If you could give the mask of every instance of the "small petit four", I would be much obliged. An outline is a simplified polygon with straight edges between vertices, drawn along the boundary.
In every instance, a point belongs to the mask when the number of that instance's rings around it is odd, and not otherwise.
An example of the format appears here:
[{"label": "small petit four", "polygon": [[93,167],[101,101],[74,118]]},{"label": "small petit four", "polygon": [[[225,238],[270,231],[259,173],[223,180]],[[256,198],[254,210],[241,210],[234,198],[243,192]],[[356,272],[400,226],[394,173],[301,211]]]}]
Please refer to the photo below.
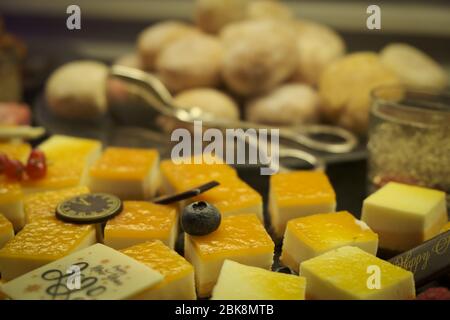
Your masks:
[{"label": "small petit four", "polygon": [[263,268],[269,270],[273,264],[274,244],[272,240],[259,219],[255,214],[248,214],[244,215],[231,216],[223,218],[221,224],[217,230],[205,236],[192,236],[185,233],[185,258],[194,265],[195,271],[197,292],[199,297],[208,297],[211,293],[219,275],[223,262],[227,259],[233,260],[244,264]]},{"label": "small petit four", "polygon": [[163,277],[160,273],[122,253],[101,244],[95,244],[34,270],[3,285],[0,290],[9,297],[16,300],[116,300],[133,298],[141,292],[161,282]]},{"label": "small petit four", "polygon": [[379,246],[383,248],[395,251],[404,251],[416,246],[438,234],[441,229],[448,220],[447,213],[445,192],[409,185],[394,182],[390,182],[364,200],[362,212],[362,220],[368,224],[375,233],[379,234]]},{"label": "small petit four", "polygon": [[259,268],[245,265],[226,259],[223,265],[216,285],[213,290],[212,296],[212,300],[305,300],[306,278],[295,275],[274,272]]},{"label": "small petit four", "polygon": [[176,164],[170,161],[163,161],[161,165],[161,170],[163,177],[163,187],[166,193],[182,192],[198,186],[213,180],[218,181],[220,185],[196,197],[183,202],[182,206],[194,201],[206,201],[216,207],[224,217],[241,214],[254,213],[263,221],[263,201],[261,195],[238,177],[235,170],[228,165],[219,163],[211,164]]},{"label": "small petit four", "polygon": [[378,236],[362,221],[355,219],[353,215],[346,211],[324,214],[317,214],[291,220],[288,222],[284,237],[281,258],[282,263],[298,273],[300,263],[309,259],[336,248],[349,245],[358,247],[371,254],[376,255],[378,242]]},{"label": "small petit four", "polygon": [[0,249],[11,239],[14,237],[14,232],[13,227],[10,221],[5,218],[1,213],[0,216]]},{"label": "small petit four", "polygon": [[269,207],[269,211],[272,225],[276,235],[282,237],[286,227],[287,222],[292,219],[318,213],[325,213],[334,212],[336,207],[336,198],[335,193],[327,177],[323,172],[315,171],[292,171],[294,172],[280,173],[270,176]]},{"label": "small petit four", "polygon": [[336,300],[394,300],[411,299],[415,298],[415,287],[413,274],[410,272],[374,256],[357,247],[349,246],[345,246],[325,253],[321,255],[303,262],[300,267],[300,275],[305,277],[307,282],[306,293],[306,298],[310,299],[327,300],[331,299]]},{"label": "small petit four", "polygon": [[217,180],[221,177],[237,176],[237,171],[218,158],[212,158],[208,160],[201,163],[196,163],[196,157],[192,157],[191,163],[180,163],[169,160],[162,160],[160,167],[162,178],[162,189],[163,193],[168,194],[184,191],[191,188],[213,180]]},{"label": "small petit four", "polygon": [[167,300],[195,300],[196,298],[194,275],[194,269],[192,265],[181,256],[158,240],[142,243],[119,251],[138,261],[146,265],[160,273],[164,276],[163,280],[155,286],[153,286],[136,296],[135,299],[148,300]]},{"label": "small petit four", "polygon": [[442,233],[446,231],[450,230],[450,222],[447,222],[443,227],[440,232]]},{"label": "small petit four", "polygon": [[114,194],[124,200],[139,200],[148,199],[154,197],[159,187],[159,155],[157,151],[153,149],[138,149],[128,148],[110,147],[105,150],[101,156],[89,170],[89,179],[88,186],[92,192],[101,192]]},{"label": "small petit four", "polygon": [[45,177],[41,179],[25,181],[23,184],[27,192],[37,192],[77,186],[86,185],[88,172],[88,169],[98,157],[101,151],[101,143],[96,140],[80,138],[58,135],[54,135],[38,146],[38,149],[44,152],[47,161],[47,171]]},{"label": "small petit four", "polygon": [[143,201],[123,201],[123,211],[107,222],[104,231],[104,243],[109,246],[116,249],[121,249],[129,247],[136,244],[150,240],[161,240],[163,243],[173,249],[178,231],[178,216],[176,207],[168,205],[161,205]]},{"label": "small petit four", "polygon": [[80,186],[76,187],[68,188],[58,190],[34,193],[29,195],[26,195],[24,199],[24,210],[26,223],[30,222],[37,218],[44,217],[51,217],[55,215],[55,210],[58,204],[63,201],[70,198],[83,194],[89,193],[89,189],[85,186]]},{"label": "small petit four", "polygon": [[95,228],[91,225],[78,225],[65,223],[53,217],[42,218],[36,219],[28,224],[12,239],[0,250],[0,272],[4,280],[8,281],[41,266],[61,258],[75,251],[82,249],[95,243],[96,239]]},{"label": "small petit four", "polygon": [[24,196],[23,191],[20,184],[15,182],[4,181],[0,181],[0,211],[13,225],[16,232],[20,230],[25,224],[25,217],[23,207],[23,202]]}]

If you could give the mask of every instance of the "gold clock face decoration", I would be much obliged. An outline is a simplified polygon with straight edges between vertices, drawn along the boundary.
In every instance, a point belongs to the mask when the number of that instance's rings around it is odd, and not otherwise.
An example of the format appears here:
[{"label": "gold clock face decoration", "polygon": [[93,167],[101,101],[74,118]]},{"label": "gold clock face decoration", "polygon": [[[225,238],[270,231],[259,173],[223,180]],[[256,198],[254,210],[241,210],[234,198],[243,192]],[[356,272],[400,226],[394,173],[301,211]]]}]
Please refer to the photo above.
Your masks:
[{"label": "gold clock face decoration", "polygon": [[74,197],[64,201],[59,204],[56,209],[56,216],[63,221],[75,223],[85,224],[103,222],[111,218],[117,214],[122,210],[122,201],[114,195],[102,193],[92,193],[90,194],[85,194]]}]

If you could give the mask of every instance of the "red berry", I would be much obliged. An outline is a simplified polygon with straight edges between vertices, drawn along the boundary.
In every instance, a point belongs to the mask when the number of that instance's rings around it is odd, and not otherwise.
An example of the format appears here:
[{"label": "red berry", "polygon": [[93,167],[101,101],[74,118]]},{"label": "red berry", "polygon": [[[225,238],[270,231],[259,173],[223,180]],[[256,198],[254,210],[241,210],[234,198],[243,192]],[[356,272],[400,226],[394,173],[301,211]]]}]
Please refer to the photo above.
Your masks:
[{"label": "red berry", "polygon": [[21,162],[15,159],[9,159],[6,163],[5,169],[5,173],[8,178],[14,180],[19,180],[19,181],[23,179],[24,175],[25,168]]},{"label": "red berry", "polygon": [[42,151],[34,149],[30,154],[26,167],[26,172],[28,176],[32,179],[39,179],[44,177],[45,176],[47,167],[46,166],[46,160],[45,155]]},{"label": "red berry", "polygon": [[9,160],[6,154],[0,153],[0,174],[2,174],[4,173],[6,169],[7,163]]}]

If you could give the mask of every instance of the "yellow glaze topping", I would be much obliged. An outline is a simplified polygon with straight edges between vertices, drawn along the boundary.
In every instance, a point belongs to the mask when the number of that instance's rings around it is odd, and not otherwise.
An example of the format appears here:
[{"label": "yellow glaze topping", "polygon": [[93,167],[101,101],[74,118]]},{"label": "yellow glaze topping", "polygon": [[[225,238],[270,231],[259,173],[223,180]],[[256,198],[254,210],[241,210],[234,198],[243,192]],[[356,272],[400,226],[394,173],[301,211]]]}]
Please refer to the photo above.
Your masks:
[{"label": "yellow glaze topping", "polygon": [[253,214],[247,214],[243,215],[231,216],[222,219],[222,222],[217,230],[205,236],[188,236],[188,241],[191,241],[199,256],[203,258],[215,258],[219,256],[227,257],[231,254],[240,255],[273,252],[274,248],[274,244],[272,240],[257,216]]},{"label": "yellow glaze topping", "polygon": [[78,225],[65,223],[53,217],[36,219],[27,225],[11,240],[0,250],[0,257],[22,257],[48,260],[46,259],[54,260],[58,259],[66,255],[76,248],[88,234],[94,230],[93,225]]},{"label": "yellow glaze topping", "polygon": [[369,289],[367,285],[368,274],[367,270],[369,266],[377,266],[380,268],[381,290],[390,287],[403,280],[412,277],[412,273],[378,258],[356,247],[346,246],[323,254],[317,257],[307,260],[300,265],[302,275],[302,269],[307,269],[316,276],[327,282],[332,286],[347,290],[360,297],[373,293],[373,289]]},{"label": "yellow glaze topping", "polygon": [[178,192],[183,191],[210,181],[222,179],[225,177],[237,176],[236,171],[231,167],[223,163],[207,164],[206,163],[200,164],[178,164],[174,163],[170,160],[161,161],[161,173],[172,187]]},{"label": "yellow glaze topping", "polygon": [[5,233],[10,233],[13,229],[13,227],[10,221],[7,219],[0,213],[0,234]]},{"label": "yellow glaze topping", "polygon": [[121,250],[121,252],[161,273],[164,277],[164,283],[166,283],[180,278],[189,273],[193,272],[193,266],[181,256],[158,240],[146,242]]},{"label": "yellow glaze topping", "polygon": [[342,211],[337,213],[319,214],[294,219],[288,222],[287,226],[287,230],[293,233],[296,237],[309,246],[318,250],[327,250],[347,243],[358,242],[365,242],[375,240],[379,237],[363,222],[355,219],[353,215],[346,211]]},{"label": "yellow glaze topping", "polygon": [[202,200],[206,201],[216,206],[221,211],[225,212],[225,211],[238,209],[244,206],[256,205],[262,203],[262,199],[261,195],[236,176],[228,176],[230,177],[216,179],[220,184],[220,185],[202,194],[195,198],[195,201]]},{"label": "yellow glaze topping", "polygon": [[21,200],[23,197],[23,192],[20,184],[18,183],[6,181],[0,181],[0,204],[5,203],[13,202]]},{"label": "yellow glaze topping", "polygon": [[177,211],[174,206],[160,205],[144,201],[123,201],[123,211],[118,215],[107,222],[105,229],[105,237],[130,237],[163,237],[168,235],[176,222],[177,224]]},{"label": "yellow glaze topping", "polygon": [[132,179],[137,180],[141,180],[148,176],[152,166],[159,157],[157,150],[143,149],[122,148],[116,147],[111,147],[106,149],[102,155],[90,170],[90,175],[94,177],[108,179],[119,179],[128,180]]},{"label": "yellow glaze topping", "polygon": [[37,218],[48,216],[54,216],[56,207],[59,203],[69,198],[79,195],[89,193],[89,189],[85,186],[81,186],[53,191],[41,192],[32,194],[25,196],[24,203],[24,209],[27,223],[32,221]]},{"label": "yellow glaze topping", "polygon": [[9,158],[18,160],[24,163],[27,161],[29,154],[31,151],[31,147],[28,143],[18,142],[0,142],[0,154],[2,153],[6,154]]},{"label": "yellow glaze topping", "polygon": [[60,188],[71,187],[79,185],[81,178],[83,174],[89,158],[95,151],[101,149],[101,143],[96,140],[70,137],[55,135],[50,138],[41,144],[38,148],[44,152],[47,160],[47,171],[46,175],[43,179],[27,181],[24,185],[31,188],[35,187],[52,188]]},{"label": "yellow glaze topping", "polygon": [[273,300],[303,300],[305,296],[306,279],[297,275],[287,274],[269,271],[261,268],[240,264],[230,260],[226,260],[224,266],[222,267],[224,279],[229,279],[226,284],[228,293],[232,299],[247,299],[258,300],[262,299]]},{"label": "yellow glaze topping", "polygon": [[291,171],[293,172],[279,173],[271,176],[270,185],[270,189],[276,199],[278,206],[292,206],[306,204],[310,204],[331,203],[335,202],[335,193],[327,177],[323,172],[315,171]]}]

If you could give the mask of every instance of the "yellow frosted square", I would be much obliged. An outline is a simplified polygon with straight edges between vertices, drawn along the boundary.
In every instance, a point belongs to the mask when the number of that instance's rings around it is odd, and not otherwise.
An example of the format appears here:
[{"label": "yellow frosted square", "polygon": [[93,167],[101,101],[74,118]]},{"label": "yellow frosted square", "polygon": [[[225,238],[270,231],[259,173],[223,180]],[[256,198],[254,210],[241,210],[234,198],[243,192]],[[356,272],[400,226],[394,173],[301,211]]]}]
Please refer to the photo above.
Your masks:
[{"label": "yellow frosted square", "polygon": [[306,278],[295,275],[274,272],[255,267],[245,265],[226,259],[223,265],[216,285],[213,291],[212,300],[304,300],[305,296]]},{"label": "yellow frosted square", "polygon": [[25,226],[21,231],[0,250],[0,271],[4,279],[9,280],[28,272],[43,265],[61,258],[74,251],[87,247],[96,242],[95,228],[91,225],[77,225],[63,222],[53,217],[44,217],[33,221]]},{"label": "yellow frosted square", "polygon": [[24,203],[24,208],[26,223],[30,222],[37,218],[46,217],[51,217],[55,216],[55,211],[58,204],[63,201],[76,196],[89,193],[89,189],[85,186],[76,187],[63,189],[52,191],[40,192],[31,194],[25,196]]},{"label": "yellow frosted square", "polygon": [[29,180],[23,184],[28,190],[33,192],[72,187],[86,184],[88,169],[93,163],[96,158],[100,155],[101,149],[101,143],[96,140],[57,135],[54,135],[38,146],[38,149],[44,152],[47,162],[47,172],[44,178],[36,180]]},{"label": "yellow frosted square", "polygon": [[0,181],[0,211],[13,225],[16,232],[20,230],[24,226],[25,222],[25,217],[23,207],[23,201],[24,195],[23,190],[20,184],[15,182],[4,181]]},{"label": "yellow frosted square", "polygon": [[159,187],[160,180],[159,169],[159,155],[157,150],[151,149],[121,148],[123,147],[110,147],[106,149],[102,155],[90,169],[88,185],[92,192],[102,192],[114,194],[124,200],[139,200],[148,199],[154,197]]},{"label": "yellow frosted square", "polygon": [[192,265],[177,253],[158,240],[154,240],[138,244],[128,248],[119,251],[159,272],[164,276],[164,280],[155,286],[140,294],[136,299],[173,299],[175,300],[196,299],[194,279],[194,269]]},{"label": "yellow frosted square", "polygon": [[437,235],[446,222],[448,221],[445,192],[416,186],[390,182],[380,189],[365,199],[363,203],[362,218],[379,236],[379,241],[380,247],[396,251],[405,251]]},{"label": "yellow frosted square", "polygon": [[116,249],[122,249],[145,241],[158,239],[173,249],[175,242],[178,228],[178,217],[177,210],[174,206],[154,204],[154,203],[142,201],[124,201],[122,212],[107,222],[104,232],[104,238],[105,244]]},{"label": "yellow frosted square", "polygon": [[293,172],[280,173],[270,176],[269,204],[269,212],[274,231],[277,237],[281,238],[285,230],[288,221],[296,218],[318,213],[334,212],[336,207],[336,198],[335,193],[325,173],[318,171],[291,171]]},{"label": "yellow frosted square", "polygon": [[373,255],[377,253],[378,236],[362,221],[355,219],[353,215],[346,211],[342,211],[334,213],[319,214],[293,219],[288,222],[283,243],[281,261],[293,270],[298,272],[299,266],[302,262],[326,252],[337,248],[350,245],[358,247]]},{"label": "yellow frosted square", "polygon": [[206,297],[210,295],[219,275],[221,267],[226,258],[232,260],[242,263],[266,269],[270,269],[273,262],[274,243],[261,222],[255,214],[245,214],[222,218],[221,224],[217,230],[205,236],[185,236],[185,258],[194,265],[196,276],[196,282],[197,292],[200,297]]},{"label": "yellow frosted square", "polygon": [[[413,274],[409,271],[403,269],[378,258],[356,247],[346,246],[325,253],[319,256],[303,262],[300,267],[300,275],[305,277],[307,282],[306,293],[306,299],[325,299],[348,300],[358,299],[363,300],[393,299],[398,300],[415,298],[415,291]],[[379,277],[379,284],[376,277]]]}]

